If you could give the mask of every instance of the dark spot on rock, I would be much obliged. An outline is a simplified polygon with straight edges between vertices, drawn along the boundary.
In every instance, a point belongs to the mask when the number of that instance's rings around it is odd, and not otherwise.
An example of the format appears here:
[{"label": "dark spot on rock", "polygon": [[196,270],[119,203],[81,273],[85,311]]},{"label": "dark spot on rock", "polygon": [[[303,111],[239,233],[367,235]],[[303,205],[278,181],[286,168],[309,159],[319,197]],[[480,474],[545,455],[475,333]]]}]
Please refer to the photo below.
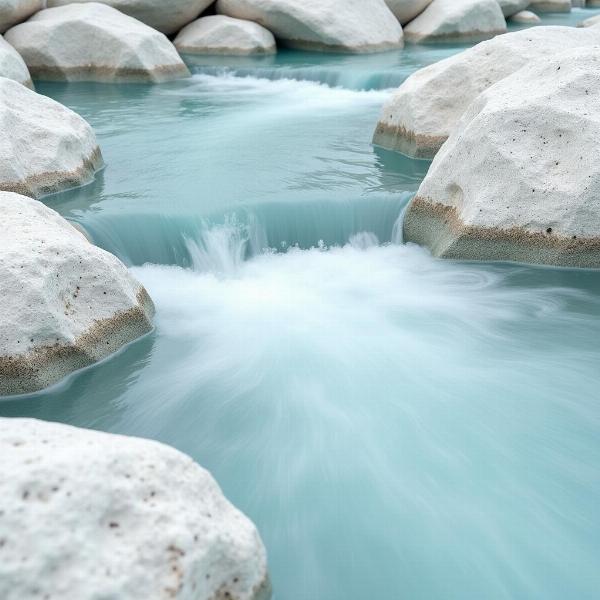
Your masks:
[{"label": "dark spot on rock", "polygon": [[552,229],[551,227],[550,227],[546,229],[546,233],[551,234],[553,230]]},{"label": "dark spot on rock", "polygon": [[120,525],[116,522],[110,522],[109,525],[110,528],[118,528],[119,526]]}]

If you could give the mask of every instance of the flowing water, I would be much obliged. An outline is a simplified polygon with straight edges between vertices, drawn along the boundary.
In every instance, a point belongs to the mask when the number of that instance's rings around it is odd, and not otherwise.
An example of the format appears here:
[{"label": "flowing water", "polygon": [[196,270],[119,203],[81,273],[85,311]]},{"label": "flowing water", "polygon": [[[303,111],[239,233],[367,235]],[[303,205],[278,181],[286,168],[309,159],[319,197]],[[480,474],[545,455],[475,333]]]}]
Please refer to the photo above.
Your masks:
[{"label": "flowing water", "polygon": [[165,441],[188,453],[213,472],[228,497],[257,523],[268,550],[276,600],[469,599],[598,599],[600,584],[600,280],[597,272],[438,261],[400,238],[402,212],[429,165],[372,147],[369,142],[382,104],[393,88],[418,67],[451,55],[461,47],[431,46],[365,57],[329,56],[284,52],[274,59],[193,61],[193,79],[155,87],[41,83],[37,88],[82,113],[96,128],[108,167],[90,185],[46,198],[46,203],[86,228],[98,244],[118,255],[145,285],[157,304],[156,331],[100,364],[74,375],[48,391],[0,402],[2,416],[30,416]]}]

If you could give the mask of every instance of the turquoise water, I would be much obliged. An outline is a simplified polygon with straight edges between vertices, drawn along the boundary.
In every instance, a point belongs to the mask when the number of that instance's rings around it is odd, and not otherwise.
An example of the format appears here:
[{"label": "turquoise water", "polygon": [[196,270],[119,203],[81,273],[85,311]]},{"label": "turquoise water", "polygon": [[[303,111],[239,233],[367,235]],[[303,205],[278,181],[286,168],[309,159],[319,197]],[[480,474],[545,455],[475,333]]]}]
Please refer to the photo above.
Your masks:
[{"label": "turquoise water", "polygon": [[398,224],[403,209],[427,171],[428,164],[373,148],[369,143],[381,105],[394,87],[413,70],[456,52],[458,47],[433,46],[365,57],[325,56],[285,51],[275,60],[215,60],[193,65],[193,79],[156,87],[40,84],[38,89],[79,111],[97,130],[107,165],[91,185],[44,199],[51,207],[88,228],[97,243],[120,256],[147,287],[157,306],[156,330],[110,359],[73,376],[49,391],[0,402],[0,415],[31,416],[165,441],[188,453],[212,471],[229,498],[256,522],[268,549],[276,600],[457,599],[596,599],[600,588],[600,278],[597,272],[436,261],[420,248],[402,244]]}]

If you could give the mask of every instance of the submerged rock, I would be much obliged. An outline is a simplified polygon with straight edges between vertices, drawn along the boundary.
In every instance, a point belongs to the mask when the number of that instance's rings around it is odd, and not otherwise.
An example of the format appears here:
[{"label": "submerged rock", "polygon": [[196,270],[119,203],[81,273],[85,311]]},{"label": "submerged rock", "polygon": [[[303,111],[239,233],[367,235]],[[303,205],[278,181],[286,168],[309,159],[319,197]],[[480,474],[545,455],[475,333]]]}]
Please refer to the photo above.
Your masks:
[{"label": "submerged rock", "polygon": [[90,182],[95,172],[104,164],[94,132],[85,120],[69,109],[47,97],[33,92],[17,82],[0,77],[0,122],[3,132],[0,141],[0,190],[11,191],[34,197]]},{"label": "submerged rock", "polygon": [[111,598],[122,600],[154,600],[176,598],[183,600],[266,600],[269,596],[266,553],[255,526],[227,500],[210,474],[187,456],[168,446],[153,441],[104,433],[30,419],[0,419],[0,553],[0,597],[4,600],[34,600],[45,598],[88,600]]},{"label": "submerged rock", "polygon": [[509,17],[526,9],[530,5],[530,0],[497,0],[500,6],[505,17]]},{"label": "submerged rock", "polygon": [[516,23],[535,24],[541,22],[541,20],[539,16],[532,12],[527,10],[523,10],[515,14],[510,17],[511,21]]},{"label": "submerged rock", "polygon": [[47,80],[129,82],[160,82],[189,76],[189,72],[173,45],[164,35],[111,7],[97,3],[71,5],[43,10],[26,22],[10,29],[5,35],[6,39],[22,55],[33,77]]},{"label": "submerged rock", "polygon": [[387,5],[402,25],[406,24],[417,16],[430,4],[432,0],[385,0]]},{"label": "submerged rock", "polygon": [[494,0],[434,0],[425,10],[405,27],[404,32],[407,41],[414,42],[430,42],[454,40],[462,40],[477,41],[489,38],[506,31],[506,23],[498,2]]},{"label": "submerged rock", "polygon": [[37,200],[9,192],[0,192],[0,207],[3,229],[0,245],[0,395],[24,393],[41,389],[54,383],[73,371],[98,361],[151,330],[152,302],[143,288],[116,257],[92,245],[83,234],[56,213]]},{"label": "submerged rock", "polygon": [[0,77],[4,77],[18,82],[32,89],[33,87],[30,74],[25,63],[22,58],[14,48],[4,40],[0,34]]},{"label": "submerged rock", "polygon": [[272,32],[277,39],[292,47],[309,50],[351,52],[372,52],[401,47],[403,42],[402,28],[383,0],[321,0],[317,2],[299,2],[295,0],[217,0],[217,12],[228,16],[257,22]]},{"label": "submerged rock", "polygon": [[571,0],[530,0],[529,4],[529,8],[537,12],[545,13],[546,12],[570,12],[572,7]]},{"label": "submerged rock", "polygon": [[175,39],[174,44],[178,51],[182,53],[238,55],[267,54],[272,54],[276,52],[276,43],[273,34],[259,24],[253,22],[220,15],[203,17],[185,26]]},{"label": "submerged rock", "polygon": [[180,29],[195,19],[215,1],[213,0],[48,0],[48,7],[53,7],[76,3],[100,2],[113,7],[161,32],[168,34],[176,33]]},{"label": "submerged rock", "polygon": [[0,0],[0,33],[3,33],[12,26],[25,20],[36,12],[45,8],[46,0]]},{"label": "submerged rock", "polygon": [[498,81],[513,73],[532,60],[570,48],[600,44],[600,29],[590,29],[584,30],[571,27],[537,27],[499,36],[451,57],[417,71],[405,81],[384,106],[373,139],[374,143],[388,149],[395,150],[420,158],[432,158],[453,130],[464,111],[480,93]]},{"label": "submerged rock", "polygon": [[600,267],[600,132],[600,50],[596,48],[579,48],[536,61],[486,90],[473,102],[446,143],[438,153],[405,216],[404,239],[427,246],[435,256],[460,259],[514,261],[575,267]]}]

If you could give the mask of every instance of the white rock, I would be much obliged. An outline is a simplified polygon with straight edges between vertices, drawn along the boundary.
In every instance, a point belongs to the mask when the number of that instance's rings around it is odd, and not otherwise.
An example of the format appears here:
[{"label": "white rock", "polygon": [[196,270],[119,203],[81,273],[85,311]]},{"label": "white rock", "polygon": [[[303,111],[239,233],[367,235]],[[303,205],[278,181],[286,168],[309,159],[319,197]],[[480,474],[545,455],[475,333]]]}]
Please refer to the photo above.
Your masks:
[{"label": "white rock", "polygon": [[384,106],[374,136],[374,143],[383,147],[421,158],[432,158],[453,130],[464,111],[479,94],[493,84],[518,70],[531,60],[566,49],[600,43],[600,31],[593,29],[579,29],[571,27],[537,27],[496,37],[458,54],[417,71],[406,80]]},{"label": "white rock", "polygon": [[530,0],[529,6],[533,11],[545,13],[546,12],[570,12],[572,7],[571,0]]},{"label": "white rock", "polygon": [[217,12],[228,16],[257,22],[266,28],[287,45],[303,49],[327,51],[358,52],[369,52],[386,50],[401,47],[403,42],[402,28],[383,0],[304,0],[300,2],[296,0],[217,0]]},{"label": "white rock", "polygon": [[3,232],[0,238],[0,374],[0,395],[29,392],[46,387],[73,371],[98,361],[150,330],[153,305],[144,288],[135,280],[116,257],[92,245],[83,234],[56,213],[37,200],[9,192],[0,192],[0,202]]},{"label": "white rock", "polygon": [[430,42],[450,40],[465,40],[476,41],[489,38],[506,31],[506,23],[497,0],[434,0],[431,4],[415,19],[404,28],[405,40],[412,42]]},{"label": "white rock", "polygon": [[98,1],[113,7],[163,33],[170,34],[176,33],[180,29],[195,19],[215,1],[213,0],[48,0],[48,7],[62,6],[76,2],[83,3]]},{"label": "white rock", "polygon": [[387,5],[402,25],[406,24],[417,16],[430,4],[432,0],[385,0]]},{"label": "white rock", "polygon": [[600,24],[600,15],[595,15],[597,16],[590,17],[584,20],[578,24],[578,27],[592,27],[596,25]]},{"label": "white rock", "polygon": [[14,81],[0,77],[0,125],[4,134],[0,137],[0,189],[36,197],[89,182],[103,163],[101,155],[94,132],[87,122],[77,114],[46,96],[39,95]]},{"label": "white rock", "polygon": [[34,78],[56,80],[81,81],[118,81],[159,82],[189,76],[189,72],[173,45],[164,35],[111,7],[98,3],[76,4],[43,10],[24,23],[11,28],[5,35],[6,39],[21,54]]},{"label": "white rock", "polygon": [[20,83],[30,88],[34,88],[29,72],[25,63],[22,58],[14,48],[4,40],[0,34],[0,77],[11,79]]},{"label": "white rock", "polygon": [[438,153],[405,216],[404,239],[428,246],[435,256],[464,259],[513,261],[576,267],[600,267],[600,91],[600,46],[570,50],[535,61],[486,90],[473,102],[448,140]]},{"label": "white rock", "polygon": [[175,39],[174,44],[180,53],[239,55],[264,54],[272,54],[276,52],[276,43],[273,34],[259,24],[253,22],[220,15],[215,15],[201,18],[184,27]]},{"label": "white rock", "polygon": [[45,0],[0,0],[0,33],[4,33],[10,27],[25,20],[33,14],[41,9],[45,8]]},{"label": "white rock", "polygon": [[255,527],[242,513],[229,503],[210,474],[187,456],[170,447],[153,441],[104,433],[30,419],[0,419],[0,592],[2,600],[97,600],[101,599],[128,600],[255,600],[268,598],[268,582],[265,550]]},{"label": "white rock", "polygon": [[528,10],[524,10],[515,14],[510,17],[511,21],[516,23],[533,24],[540,23],[541,21],[540,17],[534,13]]},{"label": "white rock", "polygon": [[497,0],[500,6],[505,17],[509,17],[527,8],[530,4],[530,0]]}]

